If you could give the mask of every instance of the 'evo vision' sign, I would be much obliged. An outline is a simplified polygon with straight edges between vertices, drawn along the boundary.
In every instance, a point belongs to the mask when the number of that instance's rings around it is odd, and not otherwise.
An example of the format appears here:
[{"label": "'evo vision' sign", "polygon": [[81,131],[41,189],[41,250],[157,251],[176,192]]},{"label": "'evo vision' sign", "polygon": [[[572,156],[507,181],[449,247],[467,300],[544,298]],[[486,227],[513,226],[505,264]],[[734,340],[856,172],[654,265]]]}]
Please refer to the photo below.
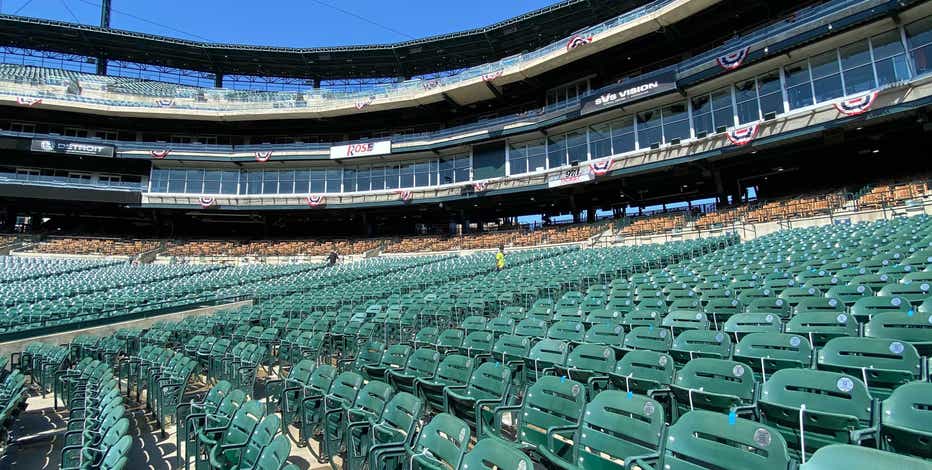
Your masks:
[{"label": "'evo vision' sign", "polygon": [[621,105],[627,104],[654,96],[670,92],[676,89],[676,70],[670,69],[631,80],[612,86],[604,88],[601,92],[582,99],[580,114],[584,115]]}]

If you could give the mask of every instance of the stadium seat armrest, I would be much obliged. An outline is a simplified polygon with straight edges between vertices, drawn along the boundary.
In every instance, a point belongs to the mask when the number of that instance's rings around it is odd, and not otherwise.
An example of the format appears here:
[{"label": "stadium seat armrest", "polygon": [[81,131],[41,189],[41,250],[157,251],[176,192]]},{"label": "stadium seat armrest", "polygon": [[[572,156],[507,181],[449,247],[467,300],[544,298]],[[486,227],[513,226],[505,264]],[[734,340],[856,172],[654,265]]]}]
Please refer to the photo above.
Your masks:
[{"label": "stadium seat armrest", "polygon": [[[547,433],[547,448],[548,450],[556,448],[556,435],[564,435],[568,432],[575,432],[578,426],[568,426],[556,426],[548,428]],[[551,452],[548,452],[547,458],[562,468],[567,469],[573,468],[572,467],[571,463],[564,460]]]},{"label": "stadium seat armrest", "polygon": [[659,453],[640,456],[632,456],[625,460],[625,470],[653,470],[659,462],[660,457]]}]

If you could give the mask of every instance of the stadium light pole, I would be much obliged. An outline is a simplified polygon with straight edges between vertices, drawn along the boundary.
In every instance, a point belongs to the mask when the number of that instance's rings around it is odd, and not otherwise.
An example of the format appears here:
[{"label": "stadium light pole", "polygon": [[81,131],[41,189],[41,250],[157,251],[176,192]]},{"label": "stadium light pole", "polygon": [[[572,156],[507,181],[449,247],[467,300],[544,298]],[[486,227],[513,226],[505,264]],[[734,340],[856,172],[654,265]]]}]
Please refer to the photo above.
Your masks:
[{"label": "stadium light pole", "polygon": [[[111,9],[111,0],[102,0],[101,6],[100,28],[110,29]],[[97,57],[97,75],[106,75],[108,63],[106,57],[102,56]]]}]

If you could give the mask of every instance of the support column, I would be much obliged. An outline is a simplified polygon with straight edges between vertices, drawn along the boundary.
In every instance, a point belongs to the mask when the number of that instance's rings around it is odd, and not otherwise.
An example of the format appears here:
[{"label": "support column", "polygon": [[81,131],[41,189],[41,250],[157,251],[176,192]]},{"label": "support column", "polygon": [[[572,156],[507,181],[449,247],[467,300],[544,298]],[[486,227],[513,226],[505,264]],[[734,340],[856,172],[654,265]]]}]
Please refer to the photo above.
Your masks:
[{"label": "support column", "polygon": [[[101,9],[100,28],[110,29],[111,7],[111,0],[102,0]],[[99,75],[107,75],[108,61],[106,57],[101,55],[96,58],[97,62],[96,73]]]}]

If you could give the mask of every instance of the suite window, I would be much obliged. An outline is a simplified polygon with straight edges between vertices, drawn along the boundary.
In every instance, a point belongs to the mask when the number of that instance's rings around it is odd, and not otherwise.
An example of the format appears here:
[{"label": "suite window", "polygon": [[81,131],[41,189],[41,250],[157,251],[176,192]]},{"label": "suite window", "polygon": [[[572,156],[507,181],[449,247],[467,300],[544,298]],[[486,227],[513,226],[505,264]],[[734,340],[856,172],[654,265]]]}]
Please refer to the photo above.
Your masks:
[{"label": "suite window", "polygon": [[173,169],[169,170],[168,193],[185,193],[185,178],[186,174],[184,169]]},{"label": "suite window", "polygon": [[239,172],[234,170],[235,171],[221,171],[220,194],[237,194],[238,188]]},{"label": "suite window", "polygon": [[263,185],[262,194],[276,194],[278,191],[278,171],[263,171]]},{"label": "suite window", "polygon": [[389,166],[385,168],[385,189],[395,189],[399,188],[399,168],[396,166]]},{"label": "suite window", "polygon": [[360,168],[356,170],[356,191],[370,191],[370,168]]},{"label": "suite window", "polygon": [[646,149],[656,144],[659,145],[663,140],[662,129],[661,112],[659,109],[642,112],[637,114],[637,129],[639,148]]},{"label": "suite window", "polygon": [[384,167],[371,168],[371,190],[375,191],[385,189],[385,171]]},{"label": "suite window", "polygon": [[306,194],[310,193],[310,170],[304,169],[295,170],[295,194]]},{"label": "suite window", "polygon": [[527,149],[525,143],[509,143],[508,153],[509,167],[510,174],[520,174],[528,172],[527,159]]},{"label": "suite window", "polygon": [[600,124],[591,126],[589,130],[590,146],[591,159],[596,159],[612,155],[611,128],[611,124],[609,123]]},{"label": "suite window", "polygon": [[876,74],[879,86],[894,83],[908,79],[910,74],[904,47],[901,38],[899,30],[891,30],[891,31],[877,35],[871,38],[871,43]]},{"label": "suite window", "polygon": [[341,192],[342,173],[340,168],[326,170],[326,193],[337,193]]},{"label": "suite window", "polygon": [[246,174],[247,185],[246,192],[251,195],[256,194],[262,194],[262,171],[248,171]]},{"label": "suite window", "polygon": [[840,48],[839,52],[844,79],[845,91],[847,95],[855,94],[875,88],[874,73],[870,55],[870,48],[867,40],[863,40]]},{"label": "suite window", "polygon": [[170,170],[158,169],[153,169],[151,173],[150,184],[150,192],[167,192],[168,190],[169,174]]},{"label": "suite window", "polygon": [[278,194],[295,194],[295,170],[283,170],[279,172]]},{"label": "suite window", "polygon": [[433,161],[429,161],[414,164],[414,184],[418,187],[426,187],[432,185],[432,175],[431,168]]},{"label": "suite window", "polygon": [[326,177],[326,170],[320,169],[310,169],[310,193],[325,193]]},{"label": "suite window", "polygon": [[218,170],[206,170],[204,173],[204,177],[203,194],[220,194],[221,172]]},{"label": "suite window", "polygon": [[354,169],[344,168],[343,173],[343,192],[353,192],[357,191],[356,186],[356,170]]},{"label": "suite window", "polygon": [[688,139],[690,136],[689,116],[686,101],[677,103],[664,107],[662,111],[663,123],[663,129],[665,141],[669,142],[675,139]]},{"label": "suite window", "polygon": [[813,104],[812,82],[810,73],[809,64],[807,60],[788,65],[784,69],[784,73],[787,91],[787,98],[789,106],[791,110],[809,106]]},{"label": "suite window", "polygon": [[471,167],[471,160],[469,156],[461,156],[454,158],[453,162],[454,168],[454,179],[457,183],[470,181],[471,177],[470,173]]},{"label": "suite window", "polygon": [[750,79],[735,85],[735,101],[738,120],[738,124],[744,124],[750,122],[756,121],[760,119],[760,112],[757,99],[756,80]]},{"label": "suite window", "polygon": [[557,168],[567,164],[566,153],[566,138],[564,134],[550,136],[547,140],[548,162],[548,168]]},{"label": "suite window", "polygon": [[779,73],[779,71],[775,70],[757,77],[757,83],[761,115],[763,117],[769,114],[781,114],[784,112],[783,97]]},{"label": "suite window", "polygon": [[909,51],[912,58],[916,76],[932,71],[932,17],[928,17],[906,26],[905,29],[908,40]]},{"label": "suite window", "polygon": [[839,63],[836,50],[832,50],[814,57],[810,59],[810,64],[814,90],[815,102],[822,102],[838,98],[844,95]]},{"label": "suite window", "polygon": [[566,138],[567,154],[569,163],[576,163],[586,161],[588,160],[587,133],[585,128],[568,132]]},{"label": "suite window", "polygon": [[95,137],[103,140],[114,141],[118,140],[118,133],[115,131],[95,131]]},{"label": "suite window", "polygon": [[400,178],[400,188],[409,188],[414,187],[414,164],[406,164],[400,166],[399,172]]},{"label": "suite window", "polygon": [[632,151],[636,149],[636,143],[634,123],[634,119],[631,115],[611,122],[611,130],[612,148],[613,154],[620,154]]}]

